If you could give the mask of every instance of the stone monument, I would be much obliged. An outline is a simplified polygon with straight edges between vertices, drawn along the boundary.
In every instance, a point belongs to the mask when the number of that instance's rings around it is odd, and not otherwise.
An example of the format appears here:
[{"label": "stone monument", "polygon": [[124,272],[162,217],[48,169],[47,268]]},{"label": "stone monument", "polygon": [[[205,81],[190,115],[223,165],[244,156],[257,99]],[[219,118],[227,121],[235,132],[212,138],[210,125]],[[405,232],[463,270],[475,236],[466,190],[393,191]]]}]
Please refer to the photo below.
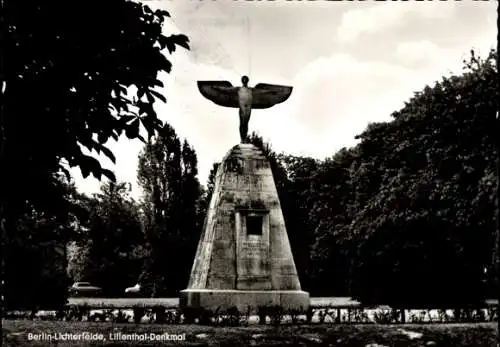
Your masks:
[{"label": "stone monument", "polygon": [[206,217],[187,288],[180,293],[180,308],[226,309],[235,306],[241,311],[245,311],[249,308],[254,312],[260,306],[271,306],[278,305],[286,309],[306,310],[309,306],[309,294],[301,290],[300,284],[287,234],[279,199],[269,162],[261,151],[254,145],[247,143],[248,122],[252,108],[267,108],[286,100],[292,92],[292,87],[264,84],[259,84],[252,88],[247,87],[248,78],[243,76],[243,87],[234,87],[228,81],[199,81],[198,86],[202,95],[221,106],[239,108],[241,143],[233,147],[223,159],[216,173],[215,186]]}]

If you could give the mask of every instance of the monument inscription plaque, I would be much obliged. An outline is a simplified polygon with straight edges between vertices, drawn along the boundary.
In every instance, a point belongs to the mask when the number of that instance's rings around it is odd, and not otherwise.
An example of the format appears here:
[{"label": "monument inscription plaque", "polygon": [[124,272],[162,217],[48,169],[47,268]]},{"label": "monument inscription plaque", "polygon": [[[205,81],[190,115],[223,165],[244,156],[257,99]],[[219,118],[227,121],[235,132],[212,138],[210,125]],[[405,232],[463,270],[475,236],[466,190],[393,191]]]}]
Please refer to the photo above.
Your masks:
[{"label": "monument inscription plaque", "polygon": [[251,258],[249,259],[257,258],[261,259],[260,258],[267,255],[268,246],[263,243],[258,241],[254,242],[246,241],[241,243],[241,258]]}]

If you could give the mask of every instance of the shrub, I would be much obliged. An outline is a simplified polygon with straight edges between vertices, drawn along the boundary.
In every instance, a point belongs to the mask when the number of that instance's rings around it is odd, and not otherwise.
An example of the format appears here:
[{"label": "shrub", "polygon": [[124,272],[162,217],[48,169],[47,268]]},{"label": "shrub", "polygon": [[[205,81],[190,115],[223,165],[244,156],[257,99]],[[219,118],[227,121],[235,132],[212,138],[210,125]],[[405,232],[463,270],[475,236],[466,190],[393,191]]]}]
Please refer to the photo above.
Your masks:
[{"label": "shrub", "polygon": [[271,322],[271,324],[275,325],[279,325],[282,321],[284,316],[284,310],[281,306],[277,305],[273,306],[270,306],[268,310]]},{"label": "shrub", "polygon": [[351,320],[357,323],[366,323],[370,321],[367,313],[362,309],[353,309],[352,312]]},{"label": "shrub", "polygon": [[380,311],[376,312],[375,311],[374,318],[375,322],[379,324],[385,324],[398,323],[398,318],[399,314],[397,310],[391,309],[381,309]]},{"label": "shrub", "polygon": [[292,324],[298,324],[299,322],[299,316],[304,313],[303,310],[296,309],[292,309],[289,311],[290,317],[291,315]]},{"label": "shrub", "polygon": [[306,312],[306,320],[307,324],[310,324],[312,322],[312,318],[314,314],[314,311],[312,307],[309,307],[307,311]]},{"label": "shrub", "polygon": [[259,324],[264,325],[266,324],[266,320],[268,313],[268,307],[266,306],[258,306],[257,310],[257,314],[259,318]]},{"label": "shrub", "polygon": [[242,315],[241,320],[247,324],[249,323],[250,317],[252,312],[252,308],[249,306],[248,306],[246,311]]},{"label": "shrub", "polygon": [[499,317],[498,316],[498,307],[496,306],[491,306],[488,308],[488,312],[489,320],[492,321],[497,321]]},{"label": "shrub", "polygon": [[121,310],[118,310],[118,312],[116,312],[116,315],[113,315],[113,321],[117,322],[118,323],[125,323],[129,322],[129,316]]},{"label": "shrub", "polygon": [[181,312],[179,309],[175,309],[173,310],[167,310],[166,315],[166,319],[168,324],[180,324],[181,320]]},{"label": "shrub", "polygon": [[90,308],[86,305],[83,305],[79,306],[71,306],[67,312],[66,317],[68,318],[65,320],[77,320],[82,321],[84,316],[86,316],[88,320],[89,318],[90,320]]},{"label": "shrub", "polygon": [[166,308],[163,306],[158,305],[158,306],[153,307],[152,311],[155,317],[155,323],[159,324],[163,324],[167,322]]},{"label": "shrub", "polygon": [[199,309],[188,307],[182,310],[183,319],[183,323],[188,324],[193,324],[198,316],[199,312],[198,314]]},{"label": "shrub", "polygon": [[221,322],[222,325],[231,326],[239,326],[241,321],[242,314],[240,312],[237,307],[229,307],[224,314],[222,319]]},{"label": "shrub", "polygon": [[215,313],[208,309],[202,308],[199,311],[198,317],[198,322],[203,325],[212,325],[214,322],[214,318],[218,315],[216,314],[219,310],[219,308],[216,309],[216,313]]},{"label": "shrub", "polygon": [[139,324],[144,316],[145,314],[145,309],[142,307],[134,307],[133,310],[133,319],[136,324]]}]

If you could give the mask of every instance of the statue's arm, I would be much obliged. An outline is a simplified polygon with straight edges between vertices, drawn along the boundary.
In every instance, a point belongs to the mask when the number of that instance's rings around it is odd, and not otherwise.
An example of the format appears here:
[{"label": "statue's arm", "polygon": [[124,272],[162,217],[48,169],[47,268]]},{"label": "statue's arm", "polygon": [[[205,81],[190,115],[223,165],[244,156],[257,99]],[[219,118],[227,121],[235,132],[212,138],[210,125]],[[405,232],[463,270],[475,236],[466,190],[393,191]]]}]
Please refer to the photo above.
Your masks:
[{"label": "statue's arm", "polygon": [[255,86],[252,90],[252,109],[262,109],[269,108],[277,104],[281,103],[285,101],[290,97],[293,87],[269,84],[260,83]]},{"label": "statue's arm", "polygon": [[198,88],[200,92],[203,96],[216,104],[220,106],[228,107],[237,108],[239,107],[238,98],[238,88],[234,87],[230,82],[226,81],[198,81]]}]

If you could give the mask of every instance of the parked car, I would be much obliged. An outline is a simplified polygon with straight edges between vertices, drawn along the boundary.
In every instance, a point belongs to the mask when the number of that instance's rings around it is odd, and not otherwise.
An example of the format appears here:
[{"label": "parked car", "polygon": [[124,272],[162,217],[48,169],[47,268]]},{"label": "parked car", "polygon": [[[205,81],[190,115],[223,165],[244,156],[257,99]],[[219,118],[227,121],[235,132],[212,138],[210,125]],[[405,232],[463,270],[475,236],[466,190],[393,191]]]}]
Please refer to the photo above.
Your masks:
[{"label": "parked car", "polygon": [[141,285],[138,283],[133,286],[125,289],[125,294],[128,296],[136,296],[140,294],[141,292]]},{"label": "parked car", "polygon": [[102,289],[101,288],[96,286],[92,286],[89,282],[75,282],[69,289],[69,293],[70,295],[79,296],[96,296],[101,294],[102,293]]}]

